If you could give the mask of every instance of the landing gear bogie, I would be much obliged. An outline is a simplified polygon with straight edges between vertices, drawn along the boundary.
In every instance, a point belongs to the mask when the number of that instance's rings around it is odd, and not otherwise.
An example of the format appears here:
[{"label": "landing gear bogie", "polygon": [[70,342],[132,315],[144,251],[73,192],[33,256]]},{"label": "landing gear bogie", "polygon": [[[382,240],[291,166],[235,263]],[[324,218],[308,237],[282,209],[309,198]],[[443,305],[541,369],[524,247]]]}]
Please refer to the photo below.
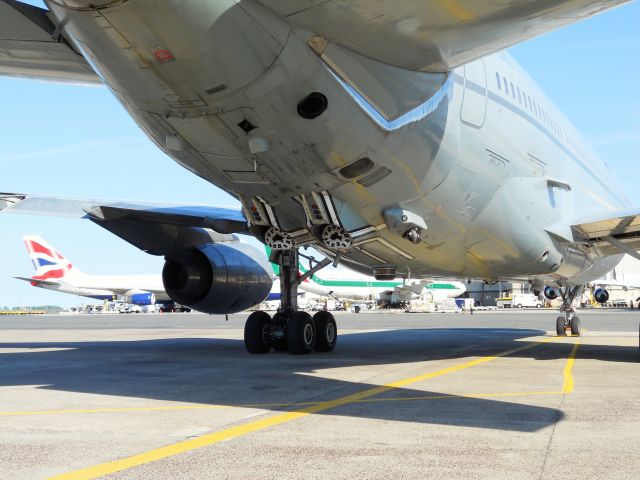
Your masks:
[{"label": "landing gear bogie", "polygon": [[580,322],[580,318],[575,315],[569,319],[568,319],[563,316],[558,316],[556,322],[556,332],[557,336],[566,336],[568,333],[573,336],[580,336],[582,332]]},{"label": "landing gear bogie", "polygon": [[310,353],[314,350],[322,352],[332,351],[335,347],[337,339],[337,327],[333,315],[328,312],[318,312],[313,318],[307,312],[297,310],[297,292],[300,282],[331,262],[327,258],[300,277],[298,271],[298,254],[296,250],[291,250],[276,251],[270,260],[280,266],[280,280],[281,302],[279,310],[272,318],[265,312],[254,312],[248,318],[245,327],[245,344],[248,351],[252,353],[265,353],[273,349],[277,351],[287,350],[291,353],[301,355]]}]

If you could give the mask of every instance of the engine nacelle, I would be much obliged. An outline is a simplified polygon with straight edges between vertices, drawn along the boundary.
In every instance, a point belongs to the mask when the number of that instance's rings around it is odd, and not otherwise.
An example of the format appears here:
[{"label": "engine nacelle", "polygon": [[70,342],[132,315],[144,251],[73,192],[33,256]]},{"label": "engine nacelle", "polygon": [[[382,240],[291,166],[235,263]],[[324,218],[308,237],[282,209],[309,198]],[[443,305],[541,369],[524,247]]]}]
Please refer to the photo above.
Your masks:
[{"label": "engine nacelle", "polygon": [[208,244],[198,247],[176,251],[166,255],[162,276],[164,286],[167,293],[176,303],[187,306],[204,313],[217,314],[233,313],[245,310],[262,302],[268,295],[273,283],[267,263],[255,248],[242,244],[227,245],[223,244]]},{"label": "engine nacelle", "polygon": [[133,290],[126,293],[125,297],[125,301],[130,304],[141,306],[145,306],[154,305],[156,302],[155,294],[148,292],[140,290]]},{"label": "engine nacelle", "polygon": [[602,304],[606,303],[609,299],[609,293],[606,289],[602,288],[597,288],[594,292],[594,298],[598,303]]},{"label": "engine nacelle", "polygon": [[555,288],[546,285],[543,292],[545,297],[550,300],[555,300],[559,295],[559,291]]}]

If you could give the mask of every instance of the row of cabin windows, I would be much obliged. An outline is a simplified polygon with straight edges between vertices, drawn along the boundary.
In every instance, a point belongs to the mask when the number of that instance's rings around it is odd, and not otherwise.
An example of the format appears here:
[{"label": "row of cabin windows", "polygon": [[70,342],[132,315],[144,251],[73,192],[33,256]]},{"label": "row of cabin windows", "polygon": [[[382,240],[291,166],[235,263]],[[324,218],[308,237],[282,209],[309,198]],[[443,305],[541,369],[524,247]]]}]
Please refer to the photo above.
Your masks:
[{"label": "row of cabin windows", "polygon": [[554,132],[556,136],[570,145],[574,152],[582,153],[580,146],[568,135],[564,131],[543,108],[530,97],[524,90],[520,90],[519,86],[515,85],[497,72],[495,73],[498,90],[504,91],[507,97],[511,96],[515,102],[517,100],[519,104],[526,108],[540,120],[550,129]]}]

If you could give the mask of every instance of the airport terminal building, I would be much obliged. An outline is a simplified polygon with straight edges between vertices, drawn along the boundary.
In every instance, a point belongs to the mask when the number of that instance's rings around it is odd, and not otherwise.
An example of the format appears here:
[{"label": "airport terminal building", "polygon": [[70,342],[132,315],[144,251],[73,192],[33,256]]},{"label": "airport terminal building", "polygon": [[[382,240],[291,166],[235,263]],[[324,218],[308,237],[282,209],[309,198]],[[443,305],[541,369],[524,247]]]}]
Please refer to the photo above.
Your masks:
[{"label": "airport terminal building", "polygon": [[[600,280],[607,283],[606,287],[610,294],[610,303],[621,306],[630,306],[632,301],[635,307],[639,304],[636,299],[640,298],[640,261],[626,254],[621,261],[611,272]],[[495,306],[497,298],[522,293],[530,293],[529,284],[525,283],[499,282],[490,286],[482,281],[473,281],[467,285],[467,290],[462,297],[475,299],[475,305],[490,306]],[[627,286],[608,285],[617,283]]]}]

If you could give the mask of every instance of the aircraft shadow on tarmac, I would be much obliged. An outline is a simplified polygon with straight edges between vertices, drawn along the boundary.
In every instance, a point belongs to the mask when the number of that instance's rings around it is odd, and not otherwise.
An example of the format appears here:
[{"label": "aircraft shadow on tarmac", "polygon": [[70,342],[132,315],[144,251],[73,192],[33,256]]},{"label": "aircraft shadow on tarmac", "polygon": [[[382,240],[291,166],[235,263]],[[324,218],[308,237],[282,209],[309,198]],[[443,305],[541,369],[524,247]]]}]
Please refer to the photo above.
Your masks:
[{"label": "aircraft shadow on tarmac", "polygon": [[[247,354],[241,340],[197,338],[162,339],[133,341],[41,342],[0,343],[0,386],[39,385],[43,388],[64,391],[202,404],[244,405],[326,401],[368,389],[377,385],[322,377],[322,370],[359,366],[407,363],[435,360],[457,360],[462,364],[470,357],[485,356],[528,344],[518,339],[546,334],[541,330],[523,329],[409,329],[341,335],[334,353],[294,356],[284,352],[258,356]],[[445,400],[374,402],[352,404],[317,413],[399,421],[533,432],[559,421],[563,416],[561,410],[526,404],[526,396],[517,403],[494,399],[451,396]],[[637,362],[637,348],[582,345],[577,358],[595,358],[606,361]],[[544,361],[566,359],[572,348],[571,344],[552,342],[508,355]],[[427,397],[443,393],[397,387],[381,396],[406,397]],[[276,411],[283,411],[301,407],[272,405],[260,408]],[[453,374],[466,383],[474,368]],[[509,384],[495,384],[494,391],[509,391]],[[437,366],[425,365],[423,374],[452,364]],[[22,349],[19,353],[3,353],[3,349]],[[38,349],[42,351],[27,352],[23,349]],[[558,391],[563,380],[559,374]]]}]

